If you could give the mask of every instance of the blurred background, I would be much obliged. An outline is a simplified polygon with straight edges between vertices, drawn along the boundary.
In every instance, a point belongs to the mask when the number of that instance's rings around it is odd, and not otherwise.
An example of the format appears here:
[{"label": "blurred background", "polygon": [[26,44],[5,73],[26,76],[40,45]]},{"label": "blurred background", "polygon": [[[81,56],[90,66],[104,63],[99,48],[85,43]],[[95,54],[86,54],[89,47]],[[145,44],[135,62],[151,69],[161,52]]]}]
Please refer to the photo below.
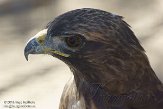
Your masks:
[{"label": "blurred background", "polygon": [[[68,67],[62,62],[50,56],[44,55],[33,55],[29,57],[29,61],[27,62],[24,57],[23,53],[24,47],[29,38],[35,35],[39,31],[45,27],[48,22],[52,20],[57,16],[65,12],[69,11],[73,9],[82,8],[96,8],[111,12],[125,17],[124,20],[128,22],[131,26],[136,35],[145,49],[151,64],[160,79],[163,81],[163,19],[163,0],[0,0],[0,66],[0,109],[6,109],[4,106],[4,101],[34,101],[36,107],[33,109],[58,109],[59,100],[65,83],[66,83],[71,75],[72,75]],[[18,109],[24,109],[23,107]]]}]

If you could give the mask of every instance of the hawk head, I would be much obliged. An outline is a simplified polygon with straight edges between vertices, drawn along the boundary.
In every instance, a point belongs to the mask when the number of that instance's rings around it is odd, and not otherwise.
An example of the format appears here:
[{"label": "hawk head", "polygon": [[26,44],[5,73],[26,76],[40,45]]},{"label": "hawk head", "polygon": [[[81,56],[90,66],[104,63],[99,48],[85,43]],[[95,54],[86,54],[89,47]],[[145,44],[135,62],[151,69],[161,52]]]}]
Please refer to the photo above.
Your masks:
[{"label": "hawk head", "polygon": [[127,23],[123,19],[122,17],[111,13],[100,10],[86,8],[88,9],[79,9],[71,11],[59,16],[49,23],[46,28],[37,34],[32,38],[28,42],[23,53],[28,61],[28,54],[48,54],[58,58],[66,63],[71,69],[74,74],[76,82],[84,80],[90,83],[100,83],[105,84],[105,88],[112,93],[118,94],[133,90],[138,88],[142,88],[146,85],[150,84],[149,80],[150,81],[155,81],[157,78],[154,73],[150,66],[147,58],[142,47]]}]

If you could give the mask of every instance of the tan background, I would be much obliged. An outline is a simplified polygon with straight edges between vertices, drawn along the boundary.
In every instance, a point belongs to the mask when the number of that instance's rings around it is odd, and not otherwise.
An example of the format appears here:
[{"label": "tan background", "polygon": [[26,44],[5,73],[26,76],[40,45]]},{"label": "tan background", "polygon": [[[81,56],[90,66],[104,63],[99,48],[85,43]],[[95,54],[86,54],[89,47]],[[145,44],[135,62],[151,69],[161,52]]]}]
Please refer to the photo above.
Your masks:
[{"label": "tan background", "polygon": [[[62,62],[50,56],[44,55],[30,56],[28,63],[25,59],[23,55],[23,50],[26,43],[28,39],[34,35],[39,31],[45,27],[47,23],[53,19],[58,15],[73,9],[86,7],[90,7],[102,9],[110,12],[124,16],[126,21],[132,26],[132,29],[141,42],[146,51],[152,66],[159,77],[159,78],[163,80],[163,27],[163,0],[45,0],[0,0],[0,109],[8,109],[4,107],[4,101],[10,100],[11,101],[20,101],[25,100],[35,101],[36,109],[58,109],[59,99],[64,85],[71,75],[68,67]],[[19,109],[25,109],[24,107]]]}]

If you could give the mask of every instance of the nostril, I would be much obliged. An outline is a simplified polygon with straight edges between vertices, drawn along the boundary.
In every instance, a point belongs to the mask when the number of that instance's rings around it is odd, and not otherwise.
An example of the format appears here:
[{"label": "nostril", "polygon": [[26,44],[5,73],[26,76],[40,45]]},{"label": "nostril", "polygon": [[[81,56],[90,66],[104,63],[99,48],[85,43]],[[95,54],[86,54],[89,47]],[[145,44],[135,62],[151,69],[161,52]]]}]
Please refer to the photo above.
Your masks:
[{"label": "nostril", "polygon": [[43,40],[42,41],[41,39],[37,41],[41,44],[43,44]]}]

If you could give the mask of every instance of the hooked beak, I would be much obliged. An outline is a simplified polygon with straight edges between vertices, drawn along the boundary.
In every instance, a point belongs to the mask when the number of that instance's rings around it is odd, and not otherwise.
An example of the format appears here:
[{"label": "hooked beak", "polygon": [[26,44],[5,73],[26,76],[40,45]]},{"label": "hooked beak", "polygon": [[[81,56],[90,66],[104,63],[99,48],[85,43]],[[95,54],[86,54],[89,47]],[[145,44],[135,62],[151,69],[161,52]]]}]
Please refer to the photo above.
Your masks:
[{"label": "hooked beak", "polygon": [[43,30],[38,33],[28,41],[26,46],[25,47],[24,51],[24,55],[27,61],[28,61],[28,55],[31,54],[54,54],[59,55],[63,57],[68,57],[71,55],[63,53],[59,51],[57,51],[57,48],[55,48],[53,49],[47,46],[46,46],[45,42],[45,38],[47,35],[47,29],[45,29]]},{"label": "hooked beak", "polygon": [[31,54],[44,54],[46,50],[45,51],[44,41],[45,43],[45,38],[47,34],[47,29],[45,29],[43,30],[38,33],[28,41],[26,46],[25,47],[24,51],[24,55],[27,61],[28,61],[28,55]]}]

